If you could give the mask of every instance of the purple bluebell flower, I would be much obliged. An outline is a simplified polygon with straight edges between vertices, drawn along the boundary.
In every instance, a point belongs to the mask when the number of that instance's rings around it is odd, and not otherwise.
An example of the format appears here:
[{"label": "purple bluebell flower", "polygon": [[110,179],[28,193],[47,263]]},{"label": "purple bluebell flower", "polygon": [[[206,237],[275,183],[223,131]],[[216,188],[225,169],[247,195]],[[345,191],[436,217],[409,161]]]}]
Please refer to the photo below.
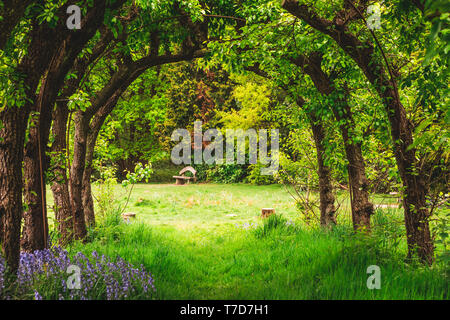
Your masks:
[{"label": "purple bluebell flower", "polygon": [[[79,251],[71,260],[67,251],[57,246],[42,250],[29,253],[21,252],[17,280],[18,295],[33,293],[36,300],[49,299],[79,299],[83,300],[94,299],[105,299],[112,300],[133,298],[135,296],[150,298],[156,290],[152,276],[141,264],[139,268],[134,268],[132,264],[119,257],[113,260],[105,255],[100,256],[96,251],[92,252],[90,259]],[[79,266],[81,289],[69,289],[67,269],[71,265]],[[0,297],[4,299],[9,297],[3,297],[5,268],[5,261],[0,256]]]},{"label": "purple bluebell flower", "polygon": [[35,300],[43,300],[42,296],[40,295],[38,291],[35,290],[34,293]]}]

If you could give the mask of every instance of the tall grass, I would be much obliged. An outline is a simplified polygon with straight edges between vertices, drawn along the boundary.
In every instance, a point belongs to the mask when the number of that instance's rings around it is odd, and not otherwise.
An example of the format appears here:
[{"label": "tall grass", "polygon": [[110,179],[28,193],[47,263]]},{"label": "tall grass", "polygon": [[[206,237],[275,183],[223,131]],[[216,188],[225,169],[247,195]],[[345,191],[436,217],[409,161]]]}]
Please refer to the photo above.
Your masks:
[{"label": "tall grass", "polygon": [[[125,224],[111,202],[105,201],[105,207],[111,209],[107,214],[98,216],[99,227],[91,230],[88,244],[75,244],[69,249],[71,254],[81,251],[88,255],[95,251],[113,258],[119,256],[136,266],[143,264],[153,275],[157,290],[156,299],[449,299],[449,265],[440,260],[431,268],[422,266],[413,260],[405,261],[407,250],[402,210],[397,208],[380,208],[372,218],[373,230],[370,236],[353,233],[348,201],[343,201],[341,213],[338,218],[338,226],[328,233],[318,228],[306,227],[299,218],[299,214],[289,195],[278,185],[265,186],[198,184],[184,186],[139,184],[135,186],[127,210],[137,213],[137,221],[130,224]],[[378,265],[381,270],[381,289],[369,290],[366,285],[369,265]],[[274,207],[278,215],[263,221],[259,218],[261,207]],[[116,185],[115,198],[121,204],[128,200],[121,187]],[[386,203],[382,196],[374,196],[374,203]],[[94,185],[94,194],[98,197],[101,191]],[[254,224],[257,228],[243,228]],[[437,252],[443,247],[438,245]]]},{"label": "tall grass", "polygon": [[[173,228],[153,228],[141,223],[119,224],[112,228],[105,228],[102,237],[86,245],[73,248],[88,253],[94,250],[112,257],[118,255],[136,265],[143,264],[154,276],[158,299],[448,299],[449,283],[443,272],[443,266],[438,264],[429,269],[413,262],[404,262],[405,248],[396,243],[398,229],[379,234],[376,226],[372,235],[354,235],[351,226],[339,226],[330,232],[315,230],[299,225],[288,224],[286,219],[279,216],[272,216],[254,230],[230,229],[227,233],[199,239],[191,232],[181,232]],[[381,289],[369,290],[365,284],[369,276],[366,272],[369,265],[378,265],[381,269]],[[386,214],[378,218],[380,223],[389,218]]]}]

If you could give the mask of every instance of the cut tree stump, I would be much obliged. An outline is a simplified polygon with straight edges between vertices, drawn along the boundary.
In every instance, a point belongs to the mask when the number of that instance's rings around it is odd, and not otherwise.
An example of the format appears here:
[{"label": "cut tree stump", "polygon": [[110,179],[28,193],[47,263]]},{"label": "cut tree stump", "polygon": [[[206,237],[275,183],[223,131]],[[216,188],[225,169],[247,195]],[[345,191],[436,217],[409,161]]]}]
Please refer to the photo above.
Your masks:
[{"label": "cut tree stump", "polygon": [[262,216],[262,218],[266,218],[275,213],[275,209],[273,208],[262,208],[261,218]]},{"label": "cut tree stump", "polygon": [[136,214],[132,212],[126,212],[128,213],[124,213],[123,212],[122,217],[126,222],[130,222],[131,219],[135,219],[136,218]]}]

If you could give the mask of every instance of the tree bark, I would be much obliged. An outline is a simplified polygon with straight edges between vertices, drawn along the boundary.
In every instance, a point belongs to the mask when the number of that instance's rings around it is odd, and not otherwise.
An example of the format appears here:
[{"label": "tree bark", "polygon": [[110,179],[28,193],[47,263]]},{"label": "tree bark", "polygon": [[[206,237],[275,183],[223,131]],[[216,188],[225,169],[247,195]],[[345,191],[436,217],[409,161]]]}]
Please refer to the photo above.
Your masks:
[{"label": "tree bark", "polygon": [[60,235],[59,243],[63,246],[69,243],[73,238],[74,227],[72,215],[72,208],[70,203],[69,188],[67,173],[67,145],[66,140],[67,124],[69,113],[66,101],[58,101],[54,114],[52,133],[54,140],[51,150],[54,161],[52,166],[53,176],[51,187],[53,193],[55,217],[58,225],[58,231]]},{"label": "tree bark", "polygon": [[[408,148],[413,142],[412,126],[406,115],[406,112],[400,100],[397,84],[388,66],[389,78],[382,63],[375,54],[373,45],[368,41],[362,42],[352,33],[346,25],[346,20],[337,17],[332,21],[320,17],[310,5],[300,5],[297,0],[283,0],[282,7],[295,16],[301,19],[317,30],[333,38],[340,47],[355,61],[366,76],[370,83],[374,86],[383,102],[390,122],[391,134],[394,145],[394,153],[404,189],[403,200],[408,248],[408,258],[416,254],[424,263],[431,264],[434,260],[434,248],[430,233],[429,224],[430,213],[426,204],[426,184],[423,176],[416,174],[416,148]],[[357,16],[357,12],[351,7],[352,15]]]},{"label": "tree bark", "polygon": [[340,126],[341,133],[344,141],[344,145],[348,164],[348,170],[351,198],[352,218],[354,229],[357,230],[361,229],[366,231],[370,231],[370,218],[373,213],[374,215],[374,207],[369,198],[368,186],[369,186],[368,180],[365,171],[365,162],[362,154],[361,145],[353,142],[349,134],[349,130],[354,124],[349,106],[346,102],[343,107],[342,117],[337,110],[333,107],[336,120],[344,122]]},{"label": "tree bark", "polygon": [[[23,174],[24,172],[24,200],[27,205],[27,209],[24,213],[24,223],[22,233],[21,244],[22,250],[30,252],[37,250],[41,250],[45,248],[48,235],[46,211],[44,207],[46,203],[45,188],[46,187],[43,174],[45,168],[40,166],[45,166],[45,150],[42,150],[43,137],[40,135],[39,120],[40,117],[35,116],[30,119],[30,125],[28,141],[25,146]],[[48,118],[47,122],[51,122]],[[41,139],[40,143],[37,139]],[[44,191],[42,193],[42,186]]]},{"label": "tree bark", "polygon": [[331,169],[325,163],[325,149],[324,145],[325,135],[325,130],[317,117],[312,111],[308,113],[313,134],[316,150],[318,166],[319,185],[320,201],[320,222],[323,227],[329,228],[336,224],[336,217],[335,215],[336,211],[334,203],[335,203],[335,199],[333,191]]},{"label": "tree bark", "polygon": [[102,126],[108,116],[112,111],[121,96],[128,86],[130,84],[141,74],[137,73],[130,77],[130,78],[123,82],[124,86],[120,87],[101,108],[98,109],[89,126],[89,132],[87,138],[86,153],[83,177],[83,182],[82,197],[84,213],[87,225],[91,226],[95,226],[95,218],[94,205],[91,186],[91,182],[90,181],[93,169],[92,165],[96,142]]},{"label": "tree bark", "polygon": [[41,76],[50,62],[51,53],[56,49],[56,45],[51,28],[44,24],[39,25],[36,21],[32,21],[31,41],[26,55],[17,69],[18,73],[23,75],[23,82],[15,84],[18,90],[22,89],[27,98],[23,106],[6,106],[0,113],[0,122],[3,126],[0,130],[0,209],[3,213],[3,249],[8,266],[14,274],[19,265],[20,245],[20,232],[23,207],[22,196],[23,181],[22,164],[24,157],[24,145],[28,119],[29,114],[35,101],[35,93]]},{"label": "tree bark", "polygon": [[83,184],[82,196],[84,212],[87,225],[91,227],[95,226],[95,218],[94,205],[92,193],[91,183],[91,179],[93,168],[93,158],[95,147],[96,141],[100,128],[97,130],[91,130],[88,136],[87,143],[86,162],[85,169],[83,173]]},{"label": "tree bark", "polygon": [[13,274],[17,271],[19,263],[20,245],[20,231],[23,206],[22,199],[22,171],[23,149],[26,126],[26,121],[29,111],[29,105],[22,107],[10,107],[0,112],[0,121],[2,124],[0,131],[0,216],[2,220],[2,227],[1,238],[3,254],[5,255],[8,268]]},{"label": "tree bark", "polygon": [[[95,145],[97,137],[104,120],[112,110],[123,91],[143,72],[134,73],[134,69],[126,67],[113,76],[108,86],[103,88],[86,112],[78,111],[75,116],[74,158],[72,164],[70,182],[71,204],[75,219],[76,238],[79,239],[86,237],[86,223],[91,226],[95,226],[95,217],[90,179],[92,172],[92,162]],[[91,127],[91,119],[100,117],[105,117],[98,126]]]},{"label": "tree bark", "polygon": [[76,240],[84,240],[87,233],[84,214],[82,198],[82,189],[83,175],[86,156],[86,147],[89,124],[89,118],[85,117],[83,111],[77,111],[74,120],[75,129],[73,159],[70,174],[70,195],[72,210],[72,215],[74,222],[74,235]]},{"label": "tree bark", "polygon": [[84,209],[85,220],[88,227],[94,227],[96,224],[93,198],[90,178],[92,174],[92,158],[89,162],[87,159],[86,167],[83,176],[82,193],[83,211]]},{"label": "tree bark", "polygon": [[87,145],[85,169],[83,173],[83,187],[82,194],[84,211],[86,222],[88,226],[95,226],[95,218],[94,205],[91,186],[91,182],[90,181],[93,169],[93,159],[96,142],[102,126],[109,114],[110,114],[117,103],[121,95],[125,89],[123,88],[115,93],[105,105],[98,110],[91,122],[87,139]]}]

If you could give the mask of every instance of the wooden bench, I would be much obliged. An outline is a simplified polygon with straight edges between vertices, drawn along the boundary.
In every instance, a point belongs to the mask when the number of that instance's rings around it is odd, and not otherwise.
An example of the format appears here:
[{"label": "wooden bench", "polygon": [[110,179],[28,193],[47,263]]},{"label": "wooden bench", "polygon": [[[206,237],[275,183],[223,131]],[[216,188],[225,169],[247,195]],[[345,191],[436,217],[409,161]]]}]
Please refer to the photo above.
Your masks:
[{"label": "wooden bench", "polygon": [[[195,183],[196,179],[196,174],[197,172],[193,167],[189,166],[184,168],[179,172],[179,176],[174,176],[172,177],[176,179],[176,185],[184,185],[185,183],[189,183],[192,179]],[[185,176],[186,171],[187,172],[191,172],[193,176],[194,177]]]}]

